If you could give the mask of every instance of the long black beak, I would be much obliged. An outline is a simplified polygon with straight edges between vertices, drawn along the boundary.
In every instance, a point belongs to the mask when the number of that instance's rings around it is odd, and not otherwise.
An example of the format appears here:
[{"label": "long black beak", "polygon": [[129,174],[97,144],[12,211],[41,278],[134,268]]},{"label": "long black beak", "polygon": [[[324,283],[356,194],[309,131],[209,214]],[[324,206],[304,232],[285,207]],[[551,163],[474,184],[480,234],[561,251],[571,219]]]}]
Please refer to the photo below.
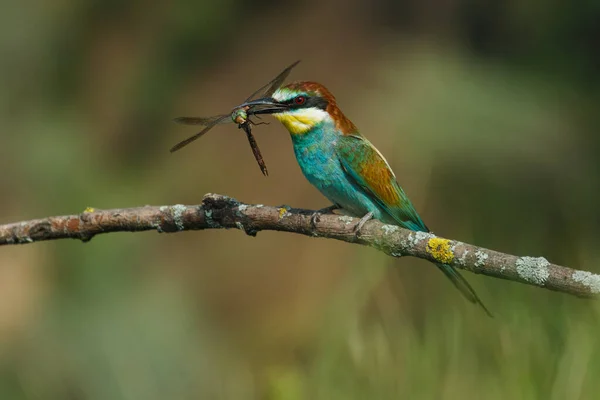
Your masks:
[{"label": "long black beak", "polygon": [[249,115],[264,114],[271,114],[281,112],[286,110],[290,107],[288,105],[281,103],[277,101],[272,98],[261,98],[244,103],[236,107],[236,109],[243,108],[248,108],[247,112]]}]

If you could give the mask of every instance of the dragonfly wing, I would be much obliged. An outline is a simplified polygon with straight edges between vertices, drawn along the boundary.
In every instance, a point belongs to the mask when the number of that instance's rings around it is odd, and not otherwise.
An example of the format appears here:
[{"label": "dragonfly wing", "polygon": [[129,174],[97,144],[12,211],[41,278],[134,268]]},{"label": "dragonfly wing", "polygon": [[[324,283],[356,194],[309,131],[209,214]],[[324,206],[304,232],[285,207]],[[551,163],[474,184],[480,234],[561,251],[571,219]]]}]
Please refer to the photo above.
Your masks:
[{"label": "dragonfly wing", "polygon": [[257,90],[244,101],[245,103],[256,98],[261,97],[269,97],[280,87],[287,77],[291,71],[300,61],[300,59],[289,66],[285,69],[278,75],[272,80]]},{"label": "dragonfly wing", "polygon": [[[204,125],[205,127],[202,131],[177,144],[170,149],[171,153],[178,150],[201,137],[213,127],[218,124],[232,122],[231,114],[227,114],[225,115],[219,115],[211,117],[180,117],[175,119],[175,122],[188,125]],[[300,61],[298,60],[285,69],[271,81],[257,90],[249,97],[245,101],[245,103],[260,95],[260,97],[267,97],[272,95],[274,91],[278,89],[286,79],[290,72]]]},{"label": "dragonfly wing", "polygon": [[229,114],[223,115],[218,118],[211,123],[206,126],[203,130],[196,134],[180,142],[171,148],[169,152],[174,152],[184,147],[202,136],[216,125],[222,123],[227,120],[230,120],[230,116]]}]

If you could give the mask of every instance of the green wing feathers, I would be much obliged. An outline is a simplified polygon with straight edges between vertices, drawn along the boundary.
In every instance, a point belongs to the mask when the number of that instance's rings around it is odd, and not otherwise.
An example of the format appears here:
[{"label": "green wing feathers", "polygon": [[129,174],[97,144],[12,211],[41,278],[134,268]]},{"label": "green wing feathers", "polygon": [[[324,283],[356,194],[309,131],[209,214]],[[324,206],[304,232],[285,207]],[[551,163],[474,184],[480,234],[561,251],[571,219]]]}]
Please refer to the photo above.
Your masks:
[{"label": "green wing feathers", "polygon": [[339,138],[336,148],[338,156],[346,172],[358,185],[364,189],[381,208],[387,214],[400,226],[417,231],[429,231],[414,208],[407,196],[397,182],[394,174],[384,157],[367,139],[358,135],[346,135]]},{"label": "green wing feathers", "polygon": [[[366,139],[358,134],[340,136],[336,148],[337,154],[344,169],[348,176],[372,198],[376,204],[400,226],[415,231],[430,232],[423,222],[410,201],[396,180],[395,176],[387,162],[378,150]],[[436,265],[454,285],[470,302],[480,305],[488,315],[492,316],[488,309],[486,308],[470,285],[456,269],[449,265],[436,263]]]}]

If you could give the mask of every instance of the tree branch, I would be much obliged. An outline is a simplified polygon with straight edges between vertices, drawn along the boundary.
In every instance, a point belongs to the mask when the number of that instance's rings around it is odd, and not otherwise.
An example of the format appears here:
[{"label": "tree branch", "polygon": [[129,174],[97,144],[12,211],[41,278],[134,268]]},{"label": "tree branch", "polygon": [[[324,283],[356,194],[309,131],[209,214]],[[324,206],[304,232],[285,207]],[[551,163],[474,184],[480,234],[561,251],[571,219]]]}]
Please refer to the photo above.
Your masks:
[{"label": "tree branch", "polygon": [[161,232],[226,228],[237,228],[252,236],[263,230],[283,231],[344,241],[373,247],[394,257],[412,256],[432,261],[444,263],[479,274],[505,279],[583,297],[592,297],[600,292],[600,275],[552,264],[542,257],[519,257],[494,251],[457,241],[441,238],[429,233],[415,232],[376,221],[370,221],[362,228],[360,236],[356,236],[353,229],[358,219],[333,214],[321,215],[314,228],[311,223],[312,210],[245,204],[223,195],[206,194],[201,205],[148,206],[133,208],[105,210],[86,209],[82,214],[45,218],[9,224],[0,225],[0,245],[33,243],[38,241],[71,238],[89,241],[97,234],[111,232],[155,230]]}]

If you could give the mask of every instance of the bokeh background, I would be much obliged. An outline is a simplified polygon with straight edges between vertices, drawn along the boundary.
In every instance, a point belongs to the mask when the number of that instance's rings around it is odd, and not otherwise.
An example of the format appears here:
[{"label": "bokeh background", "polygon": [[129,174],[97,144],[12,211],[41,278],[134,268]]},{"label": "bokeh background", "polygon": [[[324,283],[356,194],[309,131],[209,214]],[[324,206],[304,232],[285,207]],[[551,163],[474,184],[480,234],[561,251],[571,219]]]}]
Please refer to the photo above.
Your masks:
[{"label": "bokeh background", "polygon": [[[287,132],[276,122],[254,129],[271,174],[265,179],[256,165],[243,134],[232,125],[219,127],[190,147],[171,155],[167,149],[196,130],[172,123],[173,116],[212,115],[229,109],[296,59],[303,60],[289,78],[322,82],[336,95],[342,109],[386,156],[426,223],[438,234],[517,255],[545,256],[553,262],[599,272],[600,202],[600,5],[599,1],[346,0],[289,2],[232,0],[151,2],[34,0],[0,4],[0,223],[81,211],[88,206],[104,208],[183,203],[196,205],[207,192],[227,194],[243,201],[317,209],[329,204],[303,177],[295,161]],[[516,283],[465,274],[495,316],[493,320],[464,300],[436,269],[423,260],[391,259],[371,249],[291,234],[262,232],[254,239],[238,231],[208,231],[163,235],[148,233],[102,235],[85,244],[71,240],[0,248],[0,399],[593,399],[600,393],[599,305]]]}]

